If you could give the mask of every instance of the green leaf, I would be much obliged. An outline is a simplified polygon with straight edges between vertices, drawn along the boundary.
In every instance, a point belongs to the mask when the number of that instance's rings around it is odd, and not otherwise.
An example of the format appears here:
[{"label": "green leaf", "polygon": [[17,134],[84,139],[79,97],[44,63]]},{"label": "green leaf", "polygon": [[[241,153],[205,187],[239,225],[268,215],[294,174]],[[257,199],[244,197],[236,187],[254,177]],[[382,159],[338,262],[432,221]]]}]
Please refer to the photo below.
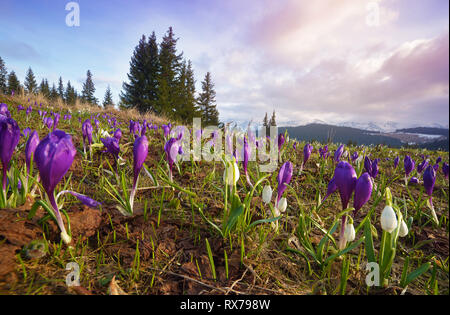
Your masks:
[{"label": "green leaf", "polygon": [[430,262],[427,262],[417,269],[409,274],[406,279],[405,284],[405,286],[412,282],[414,280],[421,275],[427,271],[431,265]]},{"label": "green leaf", "polygon": [[366,255],[369,263],[370,262],[376,262],[375,252],[374,247],[372,235],[372,226],[369,220],[368,219],[365,223],[364,233],[365,237],[365,241]]}]

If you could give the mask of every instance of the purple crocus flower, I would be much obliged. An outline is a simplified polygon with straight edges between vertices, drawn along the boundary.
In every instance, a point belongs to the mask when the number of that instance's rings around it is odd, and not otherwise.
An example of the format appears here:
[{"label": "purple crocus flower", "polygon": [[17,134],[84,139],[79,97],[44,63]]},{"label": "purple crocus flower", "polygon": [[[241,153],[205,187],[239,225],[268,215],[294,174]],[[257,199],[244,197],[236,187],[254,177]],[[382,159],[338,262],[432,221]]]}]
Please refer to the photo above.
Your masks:
[{"label": "purple crocus flower", "polygon": [[356,151],[351,155],[351,159],[353,163],[358,159],[359,155],[357,151]]},{"label": "purple crocus flower", "polygon": [[119,143],[117,139],[113,137],[110,137],[106,138],[102,138],[100,139],[104,145],[106,149],[106,151],[113,155],[116,160],[117,160],[120,152],[120,148]]},{"label": "purple crocus flower", "polygon": [[337,190],[337,186],[335,182],[335,178],[333,177],[330,181],[327,188],[327,192],[325,196],[322,201],[322,203],[332,194]]},{"label": "purple crocus flower", "polygon": [[55,199],[54,192],[57,185],[61,180],[72,165],[74,158],[76,154],[76,150],[72,142],[71,136],[60,130],[55,130],[40,142],[35,151],[35,159],[37,167],[39,170],[41,181],[51,205],[53,208],[57,223],[61,231],[61,236],[65,243],[70,243],[70,237],[67,233],[63,222]]},{"label": "purple crocus flower", "polygon": [[310,144],[308,143],[304,146],[303,155],[303,160],[302,169],[309,159],[311,155],[313,148],[314,147]]},{"label": "purple crocus flower", "polygon": [[85,195],[77,193],[73,191],[63,191],[58,194],[60,195],[65,193],[69,193],[75,197],[82,203],[87,206],[94,209],[101,205],[101,203],[95,200],[90,198]]},{"label": "purple crocus flower", "polygon": [[354,201],[354,205],[355,211],[354,209],[353,215],[355,216],[357,212],[361,209],[364,204],[370,199],[373,187],[372,179],[369,173],[366,172],[360,176],[356,182],[355,188]]},{"label": "purple crocus flower", "polygon": [[4,103],[0,103],[0,117],[1,115],[6,117],[7,118],[11,118],[11,115],[8,109],[8,105]]},{"label": "purple crocus flower", "polygon": [[31,114],[32,110],[32,106],[31,105],[27,107],[26,114],[28,116]]},{"label": "purple crocus flower", "polygon": [[169,136],[171,127],[168,125],[162,125],[163,130],[164,134],[164,137],[167,138]]},{"label": "purple crocus flower", "polygon": [[59,113],[55,113],[53,114],[54,118],[53,127],[53,131],[55,131],[59,123],[60,118],[60,114]]},{"label": "purple crocus flower", "polygon": [[404,159],[404,162],[405,176],[408,177],[414,168],[415,167],[415,163],[413,159],[410,156],[406,155]]},{"label": "purple crocus flower", "polygon": [[44,123],[45,123],[48,129],[51,129],[53,125],[53,119],[50,117],[48,117],[44,119]]},{"label": "purple crocus flower", "polygon": [[27,144],[26,142],[25,153],[27,170],[27,174],[31,173],[30,172],[31,162],[31,156],[34,155],[36,149],[40,141],[37,131],[33,131],[28,139]]},{"label": "purple crocus flower", "polygon": [[409,183],[414,184],[419,184],[419,180],[418,178],[413,176],[413,177],[410,178]]},{"label": "purple crocus flower", "polygon": [[287,160],[282,166],[280,170],[277,178],[278,180],[278,193],[276,207],[278,207],[278,204],[286,188],[286,184],[289,184],[291,180],[293,171],[293,166],[291,162]]},{"label": "purple crocus flower", "polygon": [[425,171],[423,175],[423,181],[425,189],[425,191],[429,197],[429,202],[432,214],[433,219],[437,225],[439,221],[435,212],[432,200],[432,195],[436,179],[436,172],[433,166],[429,165]]},{"label": "purple crocus flower", "polygon": [[437,163],[434,165],[433,166],[434,170],[437,172],[439,169],[439,164]]},{"label": "purple crocus flower", "polygon": [[436,164],[438,164],[442,161],[442,157],[439,156],[436,161]]},{"label": "purple crocus flower", "polygon": [[[297,150],[297,143],[295,140],[293,144],[293,149],[296,150]],[[257,146],[258,148],[258,145]]]},{"label": "purple crocus flower", "polygon": [[180,145],[178,140],[175,138],[170,138],[166,143],[164,147],[168,164],[169,164],[169,177],[172,182],[172,171],[173,165],[176,161],[176,159],[179,153],[179,149]]},{"label": "purple crocus flower", "polygon": [[399,164],[400,158],[398,155],[394,160],[394,168],[396,169],[397,168]]},{"label": "purple crocus flower", "polygon": [[444,162],[442,166],[442,171],[444,175],[445,179],[447,179],[448,181],[449,175],[449,164],[445,162]]},{"label": "purple crocus flower", "polygon": [[253,186],[251,182],[250,179],[248,172],[248,164],[249,158],[251,154],[251,149],[248,143],[247,137],[245,136],[244,136],[243,155],[243,167],[247,182],[252,188]]},{"label": "purple crocus flower", "polygon": [[122,132],[120,128],[118,129],[114,132],[114,133],[113,137],[115,138],[120,142],[122,136]]},{"label": "purple crocus flower", "polygon": [[84,154],[86,154],[86,139],[88,142],[89,148],[91,148],[92,141],[92,137],[93,127],[92,127],[90,119],[86,119],[83,123],[82,125],[82,129],[83,143]]},{"label": "purple crocus flower", "polygon": [[357,179],[356,173],[353,167],[349,163],[345,161],[340,161],[335,169],[334,176],[335,182],[340,194],[342,206],[343,210],[347,209],[349,201],[355,188]]},{"label": "purple crocus flower", "polygon": [[20,140],[20,129],[17,123],[14,119],[10,118],[4,118],[7,116],[0,115],[0,161],[2,162],[3,174],[3,191],[6,192],[7,180],[7,172],[10,167],[10,162],[15,149],[17,145]]},{"label": "purple crocus flower", "polygon": [[278,148],[280,151],[285,141],[285,139],[284,134],[279,134],[278,139]]},{"label": "purple crocus flower", "polygon": [[436,177],[436,173],[433,167],[432,166],[428,166],[425,172],[424,171],[423,179],[425,190],[426,194],[431,197],[434,188]]},{"label": "purple crocus flower", "polygon": [[334,156],[334,160],[335,162],[339,162],[342,155],[344,151],[344,146],[342,143],[335,152]]},{"label": "purple crocus flower", "polygon": [[142,168],[146,158],[148,154],[148,138],[144,135],[137,138],[134,143],[133,150],[134,161],[133,168],[134,173],[133,184],[132,190],[130,196],[130,206],[133,210],[134,198],[136,192],[139,174]]},{"label": "purple crocus flower", "polygon": [[321,158],[326,159],[328,156],[328,147],[326,144],[324,147],[319,149],[319,153]]},{"label": "purple crocus flower", "polygon": [[23,135],[26,139],[28,137],[31,131],[31,128],[28,127],[24,129],[23,131]]},{"label": "purple crocus flower", "polygon": [[418,164],[417,169],[417,173],[420,174],[425,170],[428,165],[429,164],[427,160],[423,160],[422,162]]}]

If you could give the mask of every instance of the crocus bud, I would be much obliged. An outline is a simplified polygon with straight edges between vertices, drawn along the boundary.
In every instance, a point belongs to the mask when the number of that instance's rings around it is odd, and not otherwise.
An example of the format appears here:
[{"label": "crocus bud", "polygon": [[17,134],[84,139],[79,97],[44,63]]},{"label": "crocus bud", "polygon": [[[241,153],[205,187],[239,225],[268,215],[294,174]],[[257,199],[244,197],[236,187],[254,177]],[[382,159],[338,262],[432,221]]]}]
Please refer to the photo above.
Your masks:
[{"label": "crocus bud", "polygon": [[399,164],[400,159],[398,155],[394,160],[394,168],[397,168]]},{"label": "crocus bud", "polygon": [[33,131],[27,141],[25,149],[25,155],[26,159],[27,173],[31,172],[30,171],[31,159],[31,155],[34,154],[37,147],[40,141],[37,131]]},{"label": "crocus bud", "polygon": [[282,197],[278,203],[278,207],[277,207],[280,212],[283,213],[286,211],[287,205],[287,200],[284,196],[283,199]]},{"label": "crocus bud", "polygon": [[147,138],[144,134],[143,136],[139,137],[135,140],[133,148],[134,162],[134,181],[133,185],[135,188],[137,180],[137,179],[142,168],[146,158],[148,154],[148,142]]},{"label": "crocus bud", "polygon": [[342,155],[344,151],[344,146],[343,144],[339,146],[334,155],[334,160],[335,162],[339,162]]},{"label": "crocus bud", "polygon": [[400,224],[399,235],[401,237],[405,237],[408,233],[409,231],[407,226],[404,220],[402,219]]},{"label": "crocus bud", "polygon": [[408,177],[410,173],[411,173],[415,166],[415,162],[414,161],[411,157],[407,155],[404,159],[404,165],[405,173],[406,177]]},{"label": "crocus bud", "polygon": [[311,155],[313,148],[313,147],[310,143],[306,144],[303,151],[304,155],[303,162],[303,164],[304,166],[309,159]]},{"label": "crocus bud", "polygon": [[431,197],[432,195],[436,179],[436,173],[433,167],[432,166],[428,166],[424,173],[423,178],[424,185],[425,189],[425,192]]},{"label": "crocus bud", "polygon": [[20,129],[17,123],[14,119],[10,118],[6,118],[2,114],[0,117],[0,161],[2,162],[3,172],[3,190],[7,189],[6,188],[7,172],[9,169],[12,156],[17,145],[20,140]]},{"label": "crocus bud", "polygon": [[365,203],[370,199],[373,187],[371,176],[370,176],[367,172],[360,176],[360,178],[356,181],[354,200],[354,215],[360,210]]},{"label": "crocus bud", "polygon": [[386,206],[382,212],[380,220],[382,229],[387,232],[390,233],[396,229],[398,224],[396,215],[394,209],[390,206]]},{"label": "crocus bud", "polygon": [[347,209],[349,201],[355,188],[357,179],[355,170],[349,163],[345,161],[340,161],[336,168],[334,175],[335,183],[340,194],[342,206],[344,210]]},{"label": "crocus bud", "polygon": [[273,192],[271,187],[270,185],[266,185],[263,190],[262,195],[262,199],[265,204],[266,204],[270,203]]},{"label": "crocus bud", "polygon": [[444,175],[444,176],[448,181],[449,175],[449,164],[444,162],[442,166],[442,171]]},{"label": "crocus bud", "polygon": [[278,180],[278,196],[277,205],[282,196],[286,188],[286,184],[289,184],[291,180],[293,171],[293,166],[291,162],[287,161],[282,166],[280,170],[277,178]]}]

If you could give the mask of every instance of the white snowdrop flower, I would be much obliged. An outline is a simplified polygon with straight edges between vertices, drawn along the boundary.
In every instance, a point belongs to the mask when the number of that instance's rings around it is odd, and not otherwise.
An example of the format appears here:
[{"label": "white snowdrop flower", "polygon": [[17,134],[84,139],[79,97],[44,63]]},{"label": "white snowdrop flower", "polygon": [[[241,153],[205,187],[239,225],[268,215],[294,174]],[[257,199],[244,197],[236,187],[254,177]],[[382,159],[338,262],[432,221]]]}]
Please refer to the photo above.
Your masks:
[{"label": "white snowdrop flower", "polygon": [[283,199],[282,197],[278,203],[278,207],[277,207],[280,212],[283,213],[286,211],[287,205],[287,200],[284,196]]},{"label": "white snowdrop flower", "polygon": [[396,215],[394,209],[390,206],[386,206],[382,212],[380,220],[382,229],[390,233],[396,229],[398,224]]},{"label": "white snowdrop flower", "polygon": [[408,235],[408,233],[409,231],[407,226],[404,220],[402,218],[400,225],[399,236],[402,237],[406,237],[404,236]]},{"label": "white snowdrop flower", "polygon": [[347,222],[345,226],[344,235],[344,239],[345,237],[346,242],[352,242],[355,238],[355,231],[353,223]]},{"label": "white snowdrop flower", "polygon": [[272,189],[270,185],[266,185],[263,190],[262,195],[262,199],[265,204],[266,204],[270,203],[272,196],[273,193]]}]

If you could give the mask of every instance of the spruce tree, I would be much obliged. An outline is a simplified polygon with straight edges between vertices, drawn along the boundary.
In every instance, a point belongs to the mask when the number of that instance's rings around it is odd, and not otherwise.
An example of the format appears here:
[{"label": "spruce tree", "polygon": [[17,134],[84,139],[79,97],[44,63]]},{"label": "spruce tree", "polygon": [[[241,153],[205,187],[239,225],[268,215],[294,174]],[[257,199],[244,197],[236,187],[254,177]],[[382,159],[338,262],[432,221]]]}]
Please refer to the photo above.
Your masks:
[{"label": "spruce tree", "polygon": [[57,92],[58,90],[58,95],[64,102],[64,87],[62,77],[59,77],[58,87]]},{"label": "spruce tree", "polygon": [[277,126],[276,121],[276,115],[274,110],[273,113],[270,123],[270,126]]},{"label": "spruce tree", "polygon": [[114,105],[112,97],[112,93],[109,84],[106,91],[103,102],[103,107],[105,108],[110,107],[114,107]]},{"label": "spruce tree", "polygon": [[4,94],[7,93],[8,87],[7,82],[7,78],[8,74],[6,66],[2,58],[0,56],[0,94]]},{"label": "spruce tree", "polygon": [[25,91],[29,94],[35,94],[37,91],[37,85],[34,74],[31,68],[29,68],[27,72],[27,73],[24,84],[25,88]]},{"label": "spruce tree", "polygon": [[95,91],[95,87],[92,78],[92,74],[89,69],[87,72],[87,77],[85,82],[83,85],[82,95],[81,96],[82,100],[90,104],[97,104],[97,100],[94,95]]},{"label": "spruce tree", "polygon": [[175,35],[171,26],[163,38],[160,47],[159,59],[160,65],[159,85],[158,94],[159,105],[156,112],[164,114],[170,117],[181,117],[178,113],[181,107],[179,96],[179,76],[182,57],[182,53],[177,55],[176,44],[178,40]]},{"label": "spruce tree", "polygon": [[8,77],[8,88],[7,93],[10,94],[13,92],[16,94],[18,94],[20,93],[22,88],[21,87],[20,81],[18,79],[14,71],[11,71]]},{"label": "spruce tree", "polygon": [[77,98],[77,94],[74,87],[71,85],[70,81],[68,81],[65,92],[65,98],[64,96],[65,102],[69,105],[75,105]]},{"label": "spruce tree", "polygon": [[120,96],[122,107],[127,108],[131,107],[136,108],[141,112],[151,111],[160,112],[158,106],[158,88],[159,82],[158,78],[160,69],[159,58],[159,50],[155,33],[154,31],[148,40],[148,43],[144,34],[135,49],[130,62],[130,71],[128,75],[129,82],[123,84],[123,91]]},{"label": "spruce tree", "polygon": [[183,61],[181,66],[178,81],[179,86],[177,87],[178,97],[176,104],[180,104],[176,111],[177,117],[186,122],[192,121],[192,120],[198,113],[195,94],[195,81],[194,74],[191,61],[185,62],[187,61]]},{"label": "spruce tree", "polygon": [[212,125],[217,126],[219,123],[219,112],[218,112],[215,98],[216,94],[212,80],[209,72],[206,73],[205,78],[202,82],[202,91],[199,96],[197,102],[201,111],[202,115],[202,124],[207,125],[205,126]]},{"label": "spruce tree", "polygon": [[49,82],[45,79],[42,79],[42,80],[39,87],[39,91],[44,97],[49,98],[50,94],[50,89],[48,83]]},{"label": "spruce tree", "polygon": [[269,121],[268,119],[268,115],[266,111],[265,116],[263,120],[263,127],[265,128],[266,134],[267,135],[269,135],[270,131]]},{"label": "spruce tree", "polygon": [[50,94],[49,96],[50,100],[55,101],[56,101],[59,96],[58,90],[57,89],[54,83],[53,82],[52,88],[50,90]]}]

